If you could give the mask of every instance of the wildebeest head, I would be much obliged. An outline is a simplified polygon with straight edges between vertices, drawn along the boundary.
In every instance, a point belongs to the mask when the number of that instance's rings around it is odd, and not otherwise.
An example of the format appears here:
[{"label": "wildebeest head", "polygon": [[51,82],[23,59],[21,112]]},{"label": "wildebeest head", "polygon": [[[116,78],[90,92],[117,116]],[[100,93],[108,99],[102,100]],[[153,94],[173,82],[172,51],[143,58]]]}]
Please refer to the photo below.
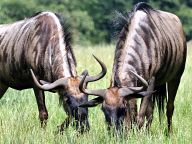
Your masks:
[{"label": "wildebeest head", "polygon": [[[88,102],[88,94],[84,93],[82,93],[79,89],[79,85],[81,81],[82,78],[84,78],[84,81],[88,81],[90,82],[99,80],[100,79],[105,76],[105,75],[107,71],[105,64],[99,60],[99,59],[94,56],[94,57],[98,62],[102,68],[102,71],[96,76],[89,76],[85,77],[88,73],[86,69],[80,76],[71,77],[67,77],[61,78],[52,83],[47,82],[43,80],[40,80],[40,84],[38,81],[32,70],[30,69],[35,85],[39,88],[45,91],[58,92],[58,93],[60,97],[60,101],[63,105],[64,108],[66,112],[69,116],[65,122],[64,126],[68,126],[72,119],[74,126],[75,124],[76,128],[82,132],[89,129],[88,114],[88,108],[84,107],[80,107],[78,106],[82,104]],[[87,87],[87,82],[85,82],[83,87]]]},{"label": "wildebeest head", "polygon": [[102,110],[104,113],[106,121],[108,124],[110,130],[111,126],[115,126],[115,129],[119,131],[119,130],[123,130],[121,126],[124,122],[128,113],[128,110],[127,105],[128,101],[134,98],[141,98],[153,92],[150,92],[144,91],[148,85],[148,83],[140,76],[133,72],[132,72],[143,84],[145,86],[137,87],[119,87],[113,86],[115,87],[110,87],[107,89],[93,90],[89,90],[84,87],[84,80],[86,77],[87,72],[81,81],[80,86],[80,90],[85,93],[88,94],[96,96],[98,96],[98,97],[87,102],[79,106],[82,107],[92,107],[102,103]]}]

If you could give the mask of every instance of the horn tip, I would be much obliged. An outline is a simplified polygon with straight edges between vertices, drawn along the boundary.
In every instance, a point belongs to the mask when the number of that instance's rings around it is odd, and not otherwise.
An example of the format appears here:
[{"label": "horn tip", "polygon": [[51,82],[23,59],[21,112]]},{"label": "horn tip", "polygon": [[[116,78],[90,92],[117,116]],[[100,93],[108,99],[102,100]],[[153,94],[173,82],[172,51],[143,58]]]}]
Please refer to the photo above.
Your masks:
[{"label": "horn tip", "polygon": [[92,55],[97,61],[98,59],[93,53]]},{"label": "horn tip", "polygon": [[87,69],[84,71],[86,75],[87,73],[88,75],[88,70]]},{"label": "horn tip", "polygon": [[34,75],[34,73],[32,69],[31,68],[29,69],[32,75]]},{"label": "horn tip", "polygon": [[134,74],[133,70],[129,70],[129,73],[130,71],[133,75]]}]

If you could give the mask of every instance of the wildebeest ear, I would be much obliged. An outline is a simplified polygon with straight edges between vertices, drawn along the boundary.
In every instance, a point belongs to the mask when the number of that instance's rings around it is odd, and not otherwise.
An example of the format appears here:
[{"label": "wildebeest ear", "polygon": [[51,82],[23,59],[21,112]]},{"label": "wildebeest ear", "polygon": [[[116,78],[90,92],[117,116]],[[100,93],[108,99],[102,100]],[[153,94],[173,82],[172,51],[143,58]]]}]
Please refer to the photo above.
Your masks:
[{"label": "wildebeest ear", "polygon": [[89,76],[88,71],[88,70],[84,70],[81,74],[81,76],[84,76],[87,72],[87,76]]},{"label": "wildebeest ear", "polygon": [[99,97],[95,98],[87,102],[80,105],[78,106],[81,107],[94,107],[103,102],[103,98],[102,97]]}]

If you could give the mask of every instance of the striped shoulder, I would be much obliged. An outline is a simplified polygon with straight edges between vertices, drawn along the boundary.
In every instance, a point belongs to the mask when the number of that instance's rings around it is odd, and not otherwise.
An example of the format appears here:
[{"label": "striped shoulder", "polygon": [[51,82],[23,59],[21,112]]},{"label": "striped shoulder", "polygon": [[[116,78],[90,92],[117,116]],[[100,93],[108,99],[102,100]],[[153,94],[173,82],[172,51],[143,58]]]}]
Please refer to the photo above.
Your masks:
[{"label": "striped shoulder", "polygon": [[160,15],[166,16],[173,20],[177,21],[177,22],[181,23],[181,22],[178,16],[172,13],[159,10],[157,10]]},{"label": "striped shoulder", "polygon": [[72,44],[72,37],[71,28],[69,23],[65,17],[61,14],[56,13],[48,11],[44,11],[46,12],[39,12],[33,15],[32,18],[37,19],[37,20],[43,17],[44,17],[43,20],[43,22],[45,22],[44,20],[48,20],[48,19],[55,22],[58,27],[58,28],[62,30],[62,35],[64,42],[66,45],[66,50],[71,54],[72,58],[74,61],[74,62],[76,66],[76,61],[73,51],[71,44]]}]

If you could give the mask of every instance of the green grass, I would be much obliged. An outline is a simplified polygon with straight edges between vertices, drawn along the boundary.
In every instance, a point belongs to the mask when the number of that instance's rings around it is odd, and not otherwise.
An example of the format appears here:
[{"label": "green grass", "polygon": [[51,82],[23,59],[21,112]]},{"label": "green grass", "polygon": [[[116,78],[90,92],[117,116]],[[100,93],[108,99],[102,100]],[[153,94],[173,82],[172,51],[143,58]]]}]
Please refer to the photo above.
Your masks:
[{"label": "green grass", "polygon": [[[57,126],[62,123],[66,116],[65,112],[63,110],[61,106],[60,108],[57,94],[46,93],[46,103],[49,113],[49,120],[46,129],[40,128],[37,105],[35,99],[35,97],[32,90],[17,91],[12,89],[9,89],[0,101],[0,143],[18,143],[16,144],[25,143],[62,143],[77,144],[82,143],[88,144],[92,143],[97,144],[108,143],[112,144],[121,143],[147,144],[157,143],[160,144],[165,143],[169,144],[174,143],[172,144],[192,143],[192,87],[191,83],[192,77],[192,50],[188,50],[188,55],[186,68],[178,91],[175,103],[175,110],[173,118],[173,135],[169,137],[166,136],[166,117],[161,125],[159,123],[157,110],[155,110],[154,115],[153,123],[149,133],[143,128],[140,132],[132,131],[128,135],[124,135],[120,137],[109,134],[106,128],[104,117],[99,105],[98,107],[89,109],[90,116],[89,117],[91,129],[87,134],[80,135],[71,127],[65,131],[63,135],[57,134]],[[106,64],[108,69],[107,75],[100,81],[90,84],[88,88],[106,88],[109,86],[112,69],[114,46],[101,45],[87,48],[76,46],[75,49],[75,56],[77,57],[78,67],[78,73],[80,74],[85,68],[89,70],[90,75],[98,74],[100,71],[100,67],[91,55],[94,54]]]}]

